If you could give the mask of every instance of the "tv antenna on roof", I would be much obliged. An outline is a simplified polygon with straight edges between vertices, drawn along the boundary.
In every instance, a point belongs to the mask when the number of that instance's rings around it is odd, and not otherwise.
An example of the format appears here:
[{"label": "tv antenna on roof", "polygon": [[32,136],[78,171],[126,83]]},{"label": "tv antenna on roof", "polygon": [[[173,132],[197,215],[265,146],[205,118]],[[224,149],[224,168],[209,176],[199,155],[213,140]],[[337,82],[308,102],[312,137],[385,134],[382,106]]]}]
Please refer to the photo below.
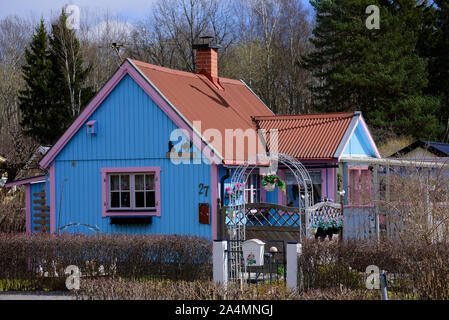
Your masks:
[{"label": "tv antenna on roof", "polygon": [[[134,43],[124,43],[112,42],[110,45],[106,46],[112,48],[116,53],[119,59],[119,66],[123,61],[124,60],[122,57],[120,53],[120,49],[127,46],[138,45],[142,46],[143,45],[154,45],[163,43],[166,44],[174,44],[174,42],[170,41],[160,41],[156,42],[152,42]],[[104,46],[100,46],[97,48],[105,48]]]},{"label": "tv antenna on roof", "polygon": [[120,43],[113,42],[111,45],[112,49],[115,51],[121,62],[123,61],[123,60],[120,54],[120,48],[124,47],[124,44],[120,44]]}]

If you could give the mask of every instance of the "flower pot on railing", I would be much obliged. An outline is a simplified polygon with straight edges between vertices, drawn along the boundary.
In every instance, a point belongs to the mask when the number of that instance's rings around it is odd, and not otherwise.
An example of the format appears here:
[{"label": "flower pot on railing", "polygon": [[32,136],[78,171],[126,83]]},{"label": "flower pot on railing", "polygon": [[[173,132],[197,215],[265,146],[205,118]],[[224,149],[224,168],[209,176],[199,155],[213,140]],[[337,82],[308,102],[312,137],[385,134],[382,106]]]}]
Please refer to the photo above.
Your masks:
[{"label": "flower pot on railing", "polygon": [[270,184],[269,182],[267,185],[266,183],[266,191],[273,192],[276,186],[276,184],[274,183]]},{"label": "flower pot on railing", "polygon": [[315,240],[319,238],[323,241],[327,236],[331,241],[334,234],[341,234],[343,227],[343,219],[342,215],[337,217],[324,217],[320,219],[317,223],[313,223],[310,230],[315,229],[311,234],[315,236]]}]

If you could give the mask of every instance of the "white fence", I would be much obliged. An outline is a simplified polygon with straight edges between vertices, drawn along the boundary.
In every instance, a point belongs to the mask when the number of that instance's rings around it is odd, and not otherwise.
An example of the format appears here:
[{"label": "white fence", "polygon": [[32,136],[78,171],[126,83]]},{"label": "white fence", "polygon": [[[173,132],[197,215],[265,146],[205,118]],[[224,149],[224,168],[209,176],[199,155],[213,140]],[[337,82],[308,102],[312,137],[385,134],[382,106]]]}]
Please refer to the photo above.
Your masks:
[{"label": "white fence", "polygon": [[398,219],[393,219],[390,212],[386,212],[381,210],[377,217],[375,209],[376,208],[367,206],[368,207],[344,207],[344,216],[343,239],[366,240],[399,239],[398,227],[400,227]]},{"label": "white fence", "polygon": [[343,238],[346,239],[368,240],[377,239],[376,220],[376,216],[372,208],[362,207],[348,207],[344,209],[344,217]]}]

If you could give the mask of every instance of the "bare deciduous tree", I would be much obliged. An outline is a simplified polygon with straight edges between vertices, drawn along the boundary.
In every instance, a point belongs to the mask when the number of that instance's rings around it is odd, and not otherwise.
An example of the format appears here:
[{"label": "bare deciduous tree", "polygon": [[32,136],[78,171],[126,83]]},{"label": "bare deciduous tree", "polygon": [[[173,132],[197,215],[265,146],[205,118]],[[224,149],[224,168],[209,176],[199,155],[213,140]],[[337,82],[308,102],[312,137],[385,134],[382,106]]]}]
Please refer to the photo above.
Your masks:
[{"label": "bare deciduous tree", "polygon": [[79,114],[83,105],[83,88],[82,83],[85,77],[88,72],[89,66],[85,69],[83,67],[84,62],[83,57],[82,50],[80,50],[80,44],[74,31],[67,28],[66,24],[67,18],[63,10],[62,15],[52,24],[52,36],[50,40],[52,52],[56,60],[53,63],[57,64],[62,70],[68,91],[70,102],[72,116],[75,117]]},{"label": "bare deciduous tree", "polygon": [[[24,62],[24,52],[32,34],[32,25],[27,21],[16,16],[11,16],[4,19],[0,20],[0,128],[2,145],[6,144],[5,137],[10,131],[19,129],[20,113],[18,106],[18,92],[23,85],[22,72],[21,68]],[[0,149],[0,153],[5,151]]]},{"label": "bare deciduous tree", "polygon": [[151,63],[158,63],[164,66],[195,72],[195,55],[192,45],[198,42],[201,36],[207,35],[214,37],[214,41],[222,46],[221,55],[229,46],[232,42],[232,32],[233,18],[228,2],[215,0],[162,0],[155,3],[154,10],[150,16],[144,21],[139,23],[139,27],[134,39],[141,46],[131,51],[134,56],[149,58]]},{"label": "bare deciduous tree", "polygon": [[112,47],[112,43],[123,44],[127,44],[131,42],[131,35],[136,28],[122,16],[113,14],[107,10],[103,12],[90,12],[87,8],[83,8],[82,13],[80,30],[77,32],[81,45],[81,49],[83,53],[86,63],[92,66],[92,70],[88,76],[87,85],[92,87],[97,93],[115,71],[122,61]]},{"label": "bare deciduous tree", "polygon": [[8,179],[13,179],[20,168],[27,159],[35,147],[35,143],[30,139],[23,136],[21,132],[20,123],[21,117],[18,105],[18,93],[24,84],[21,68],[24,62],[24,57],[25,49],[29,42],[33,31],[32,23],[16,16],[10,16],[0,20],[0,154],[6,158],[6,162],[0,163],[0,176],[4,173],[8,173]]}]

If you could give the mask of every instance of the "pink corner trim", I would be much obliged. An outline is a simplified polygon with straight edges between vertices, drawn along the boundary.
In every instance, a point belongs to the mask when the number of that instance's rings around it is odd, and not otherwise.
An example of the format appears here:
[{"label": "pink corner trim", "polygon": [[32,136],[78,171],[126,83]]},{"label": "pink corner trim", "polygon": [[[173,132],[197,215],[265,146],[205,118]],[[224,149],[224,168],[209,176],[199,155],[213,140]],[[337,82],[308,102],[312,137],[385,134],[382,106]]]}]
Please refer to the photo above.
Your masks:
[{"label": "pink corner trim", "polygon": [[25,195],[26,215],[26,232],[27,234],[31,234],[31,191],[30,184],[26,184],[25,187]]},{"label": "pink corner trim", "polygon": [[321,196],[322,198],[326,198],[328,197],[327,188],[327,183],[328,183],[326,175],[326,169],[319,169],[319,170],[321,174]]},{"label": "pink corner trim", "polygon": [[258,186],[260,190],[260,202],[266,202],[266,191],[263,186],[261,173],[259,168],[258,176],[259,184]]},{"label": "pink corner trim", "polygon": [[56,184],[55,174],[55,164],[53,163],[50,168],[50,232],[55,234],[56,230],[56,189],[55,182]]},{"label": "pink corner trim", "polygon": [[216,241],[217,235],[217,209],[218,187],[218,165],[212,163],[211,166],[211,203],[212,209],[211,207],[212,223],[212,239]]},{"label": "pink corner trim", "polygon": [[128,61],[125,61],[112,77],[83,111],[69,128],[45,156],[40,162],[41,167],[46,168],[48,167],[58,154],[82,126],[116,86],[125,75],[129,74],[138,84],[169,117],[179,128],[187,130],[191,139],[197,148],[202,151],[207,158],[215,163],[219,163],[222,161],[214,154],[212,158],[210,157],[211,149],[202,140],[199,144],[193,137],[193,129],[189,127],[186,123],[148,82]]},{"label": "pink corner trim", "polygon": [[334,201],[336,201],[336,194],[335,190],[336,184],[336,179],[335,174],[336,176],[336,172],[335,168],[330,168],[326,169],[327,171],[327,179],[328,189],[327,198],[329,198],[333,200]]},{"label": "pink corner trim", "polygon": [[[161,216],[161,176],[160,178],[161,167],[116,167],[112,168],[100,168],[102,183],[101,181],[102,189],[102,217],[119,216],[129,215],[132,216]],[[155,211],[114,211],[108,210],[108,190],[107,175],[110,173],[146,173],[148,172],[154,172],[156,175],[156,197],[157,205]]]},{"label": "pink corner trim", "polygon": [[45,181],[45,176],[37,176],[37,177],[16,181],[15,181],[5,184],[5,187],[11,187],[33,183],[43,181],[41,182]]}]

